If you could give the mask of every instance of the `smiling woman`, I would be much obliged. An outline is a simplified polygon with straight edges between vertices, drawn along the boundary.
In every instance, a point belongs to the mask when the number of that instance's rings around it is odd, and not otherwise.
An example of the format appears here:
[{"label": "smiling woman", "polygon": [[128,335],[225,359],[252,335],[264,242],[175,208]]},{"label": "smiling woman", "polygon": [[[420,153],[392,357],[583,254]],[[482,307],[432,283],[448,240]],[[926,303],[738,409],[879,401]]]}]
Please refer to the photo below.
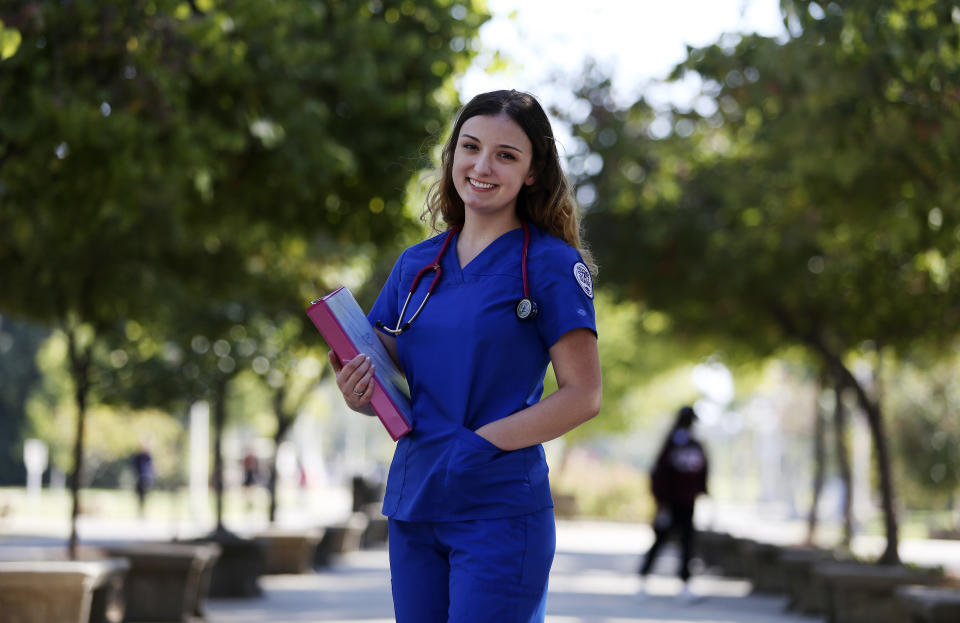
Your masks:
[{"label": "smiling woman", "polygon": [[[402,253],[367,318],[383,329],[378,336],[409,380],[414,430],[399,440],[388,478],[383,511],[389,518],[391,571],[395,611],[398,623],[543,622],[547,581],[555,547],[553,504],[542,443],[560,436],[596,415],[600,407],[601,383],[589,255],[581,247],[579,222],[546,115],[534,96],[516,91],[496,91],[475,96],[460,112],[442,152],[441,176],[428,198],[425,214],[438,234]],[[340,390],[350,408],[363,412],[372,400],[374,365],[362,354],[345,364],[331,356]],[[553,364],[558,390],[541,400],[547,365]],[[409,300],[422,301],[409,321],[401,321]],[[421,279],[431,269],[436,277]]]}]

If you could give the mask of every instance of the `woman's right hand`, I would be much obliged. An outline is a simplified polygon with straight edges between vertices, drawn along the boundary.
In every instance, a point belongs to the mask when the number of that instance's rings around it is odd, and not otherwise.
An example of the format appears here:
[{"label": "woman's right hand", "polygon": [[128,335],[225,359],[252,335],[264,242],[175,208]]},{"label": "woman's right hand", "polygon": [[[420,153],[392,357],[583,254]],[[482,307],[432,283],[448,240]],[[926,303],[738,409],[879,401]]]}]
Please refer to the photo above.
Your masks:
[{"label": "woman's right hand", "polygon": [[352,410],[364,412],[371,402],[374,387],[373,378],[375,367],[370,357],[359,354],[348,362],[342,364],[336,355],[331,349],[328,356],[336,376],[337,385],[344,397],[346,403]]}]

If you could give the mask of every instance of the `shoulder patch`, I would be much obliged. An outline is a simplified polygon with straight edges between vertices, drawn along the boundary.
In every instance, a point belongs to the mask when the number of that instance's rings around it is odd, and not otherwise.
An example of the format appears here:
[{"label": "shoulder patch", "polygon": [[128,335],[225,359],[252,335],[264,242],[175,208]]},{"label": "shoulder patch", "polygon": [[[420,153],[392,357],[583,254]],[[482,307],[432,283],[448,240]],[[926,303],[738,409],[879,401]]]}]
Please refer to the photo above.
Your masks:
[{"label": "shoulder patch", "polygon": [[592,299],[593,297],[593,289],[592,276],[589,269],[587,267],[583,262],[576,262],[573,267],[573,274],[578,284],[587,296]]}]

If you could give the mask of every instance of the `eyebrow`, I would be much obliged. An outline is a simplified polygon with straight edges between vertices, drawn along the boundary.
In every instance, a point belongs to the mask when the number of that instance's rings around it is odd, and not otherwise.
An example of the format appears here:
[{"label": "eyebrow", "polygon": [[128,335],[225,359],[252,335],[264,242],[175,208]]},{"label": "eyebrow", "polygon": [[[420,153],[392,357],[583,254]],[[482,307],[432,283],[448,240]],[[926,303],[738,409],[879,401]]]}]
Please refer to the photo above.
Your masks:
[{"label": "eyebrow", "polygon": [[[510,145],[506,144],[502,144],[497,147],[504,148],[514,150],[520,153],[524,153],[520,148]],[[462,136],[473,140],[482,143],[480,139],[472,135],[464,133]]]}]

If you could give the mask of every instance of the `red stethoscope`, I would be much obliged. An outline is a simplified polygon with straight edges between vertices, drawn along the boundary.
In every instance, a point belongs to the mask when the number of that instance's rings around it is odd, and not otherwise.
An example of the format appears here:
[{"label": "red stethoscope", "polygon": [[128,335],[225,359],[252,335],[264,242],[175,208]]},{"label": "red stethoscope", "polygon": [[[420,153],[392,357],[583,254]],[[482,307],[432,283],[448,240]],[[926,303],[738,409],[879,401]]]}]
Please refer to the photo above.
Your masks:
[{"label": "red stethoscope", "polygon": [[[437,255],[431,263],[420,269],[413,279],[407,296],[400,313],[396,328],[392,329],[388,327],[381,321],[376,321],[377,328],[390,335],[397,336],[408,330],[421,311],[436,287],[442,273],[441,260],[448,247],[453,235],[462,230],[461,226],[449,231]],[[538,305],[530,298],[527,268],[527,259],[530,237],[529,228],[527,222],[522,222],[524,237],[521,260],[521,268],[523,287],[523,297],[517,303],[515,309],[516,315],[519,320],[526,320],[534,318],[538,313]],[[403,321],[404,315],[409,303],[423,276],[429,271],[433,271],[434,275],[419,306],[409,320]]]}]

